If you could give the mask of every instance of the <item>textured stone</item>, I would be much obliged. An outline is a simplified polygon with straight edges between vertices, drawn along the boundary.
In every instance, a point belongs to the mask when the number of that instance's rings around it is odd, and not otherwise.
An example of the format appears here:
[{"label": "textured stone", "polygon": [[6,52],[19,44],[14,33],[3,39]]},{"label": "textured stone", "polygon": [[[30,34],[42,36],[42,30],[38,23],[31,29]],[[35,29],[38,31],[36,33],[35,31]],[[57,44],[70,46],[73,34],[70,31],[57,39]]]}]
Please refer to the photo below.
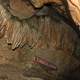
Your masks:
[{"label": "textured stone", "polygon": [[15,16],[21,19],[23,19],[31,17],[37,12],[33,7],[33,5],[32,7],[28,1],[25,1],[27,2],[20,0],[15,1],[17,0],[10,0],[10,7],[9,11]]},{"label": "textured stone", "polygon": [[72,17],[73,19],[77,25],[80,25],[80,0],[68,0],[69,9]]},{"label": "textured stone", "polygon": [[[16,18],[7,11],[5,7],[1,6],[0,5],[1,15],[1,21],[4,22],[5,26],[1,26],[6,28],[4,32],[5,32],[3,36],[0,40],[0,74],[1,78],[5,78],[5,74],[8,75],[9,75],[9,79],[16,80],[35,80],[60,80],[60,79],[62,80],[66,75],[72,71],[76,70],[77,67],[79,67],[80,63],[74,56],[73,58],[73,53],[75,53],[76,49],[76,44],[79,39],[76,32],[67,24],[63,21],[62,20],[59,16],[55,16],[55,12],[53,16],[33,16],[32,18],[25,20],[20,20]],[[51,63],[46,65],[49,65],[47,66],[44,64],[42,64],[34,63],[34,59],[35,57],[39,57]],[[55,70],[53,70],[49,67],[47,67],[51,65],[50,64],[54,65],[58,68]],[[17,67],[17,69],[14,68]],[[6,78],[7,80],[7,75]],[[2,31],[1,33],[3,33]],[[10,74],[11,73],[13,74]]]},{"label": "textured stone", "polygon": [[62,2],[62,0],[41,0],[43,1],[39,0],[31,0],[31,3],[37,8],[39,8],[46,4],[50,3],[55,4],[53,3],[61,4]]}]

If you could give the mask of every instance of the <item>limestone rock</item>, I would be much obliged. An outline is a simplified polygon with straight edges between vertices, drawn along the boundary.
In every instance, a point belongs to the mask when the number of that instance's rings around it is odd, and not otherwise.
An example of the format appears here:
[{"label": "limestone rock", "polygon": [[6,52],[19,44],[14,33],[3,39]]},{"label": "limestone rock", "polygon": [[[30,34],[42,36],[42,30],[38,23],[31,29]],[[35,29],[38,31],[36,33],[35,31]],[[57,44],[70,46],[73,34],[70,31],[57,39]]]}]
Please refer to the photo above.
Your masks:
[{"label": "limestone rock", "polygon": [[26,1],[19,0],[15,1],[17,0],[10,0],[10,7],[9,11],[15,16],[21,19],[23,19],[31,17],[36,13],[36,11],[33,7],[33,6],[30,5],[28,1],[24,2]]},{"label": "limestone rock", "polygon": [[73,19],[77,25],[80,25],[80,0],[68,0],[69,9],[72,17]]}]

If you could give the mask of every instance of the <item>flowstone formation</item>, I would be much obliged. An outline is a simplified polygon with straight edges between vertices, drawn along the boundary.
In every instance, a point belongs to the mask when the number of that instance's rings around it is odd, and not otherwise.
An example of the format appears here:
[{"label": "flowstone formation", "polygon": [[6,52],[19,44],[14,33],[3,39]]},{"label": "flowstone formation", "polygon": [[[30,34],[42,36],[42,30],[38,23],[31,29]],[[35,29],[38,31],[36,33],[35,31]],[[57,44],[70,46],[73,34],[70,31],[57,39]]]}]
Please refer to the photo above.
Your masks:
[{"label": "flowstone formation", "polygon": [[[38,9],[34,8],[27,0],[8,0],[10,1],[9,2],[8,1],[6,2],[5,3],[6,4],[0,4],[0,80],[64,80],[69,79],[71,80],[73,76],[71,75],[77,74],[78,77],[74,76],[75,79],[79,78],[80,80],[79,74],[78,74],[80,70],[79,71],[80,64],[79,60],[73,56],[78,48],[77,47],[77,43],[78,45],[79,38],[76,32],[72,28],[71,26],[65,23],[59,15],[55,12],[51,13],[47,13],[47,15],[45,10],[48,9],[48,10],[50,9],[46,7],[43,9],[44,8]],[[28,10],[32,11],[31,12],[31,14],[30,15]],[[32,13],[33,10],[35,12],[37,13]],[[23,9],[25,11],[23,11],[19,9]],[[5,0],[0,2],[3,3]],[[20,6],[21,4],[22,2],[22,7]],[[70,74],[73,72],[75,74]],[[27,2],[25,3],[24,1],[25,1]],[[25,7],[24,9],[22,8]],[[8,7],[5,7],[6,6]]]}]

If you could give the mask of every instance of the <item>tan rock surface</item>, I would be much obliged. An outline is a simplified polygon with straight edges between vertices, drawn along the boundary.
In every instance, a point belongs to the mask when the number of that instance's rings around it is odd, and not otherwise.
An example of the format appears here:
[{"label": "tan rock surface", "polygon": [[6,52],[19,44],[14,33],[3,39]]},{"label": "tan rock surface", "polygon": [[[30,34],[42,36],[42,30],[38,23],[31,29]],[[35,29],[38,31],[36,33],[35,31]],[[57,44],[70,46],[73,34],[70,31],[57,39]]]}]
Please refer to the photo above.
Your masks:
[{"label": "tan rock surface", "polygon": [[55,3],[59,4],[62,3],[62,0],[31,0],[32,4],[37,8],[38,8],[44,5],[44,4],[51,3]]},{"label": "tan rock surface", "polygon": [[15,16],[20,17],[18,18],[23,19],[31,17],[37,12],[33,7],[33,5],[32,7],[28,1],[25,1],[27,2],[20,0],[15,1],[17,0],[10,0],[10,7],[9,11]]},{"label": "tan rock surface", "polygon": [[73,19],[77,25],[80,25],[80,0],[68,0],[69,9],[72,17]]},{"label": "tan rock surface", "polygon": [[[9,80],[30,80],[58,80],[63,79],[66,71],[66,74],[70,72],[68,71],[74,71],[75,68],[79,66],[80,62],[75,58],[72,56],[76,49],[76,45],[77,43],[78,37],[75,31],[68,25],[61,20],[62,19],[56,16],[35,16],[30,19],[26,20],[19,21],[18,19],[12,18],[13,16],[9,13],[8,12],[3,6],[1,7],[0,5],[0,14],[1,14],[0,18],[1,28],[0,33],[2,36],[0,40],[0,78],[3,79],[3,78]],[[57,68],[57,70],[53,70],[49,67],[48,67],[43,64],[39,64],[33,63],[34,59],[36,56],[45,59],[49,62],[56,66]],[[5,28],[3,27],[7,28],[3,31],[1,31]],[[8,75],[8,77],[6,76],[5,78],[5,75]],[[16,9],[18,10],[17,7]],[[49,64],[48,66],[50,66]],[[2,35],[3,34],[5,35]],[[22,72],[19,72],[20,71]]]}]

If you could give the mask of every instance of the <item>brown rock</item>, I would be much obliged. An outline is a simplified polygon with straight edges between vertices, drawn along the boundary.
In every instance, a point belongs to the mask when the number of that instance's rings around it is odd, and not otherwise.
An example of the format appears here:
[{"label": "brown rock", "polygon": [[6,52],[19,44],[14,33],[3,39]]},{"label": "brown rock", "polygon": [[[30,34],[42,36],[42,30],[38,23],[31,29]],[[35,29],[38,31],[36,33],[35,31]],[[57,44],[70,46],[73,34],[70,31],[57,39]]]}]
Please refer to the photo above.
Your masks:
[{"label": "brown rock", "polygon": [[37,8],[38,8],[44,5],[45,4],[50,3],[54,3],[61,4],[62,2],[62,0],[31,0],[32,4]]},{"label": "brown rock", "polygon": [[[32,80],[30,79],[37,80],[59,80],[63,78],[64,78],[64,76],[72,71],[74,71],[80,64],[80,63],[77,59],[73,57],[73,53],[74,53],[76,49],[76,45],[78,38],[78,37],[75,31],[67,24],[62,21],[61,18],[60,18],[56,16],[35,16],[31,18],[26,20],[22,20],[20,21],[17,19],[11,18],[14,16],[10,15],[12,17],[9,17],[9,14],[7,14],[7,10],[4,8],[0,9],[4,13],[1,17],[3,21],[6,20],[6,26],[2,26],[6,28],[5,31],[5,36],[0,39],[0,65],[1,63],[0,70],[0,74],[1,78],[5,78],[4,79],[8,77],[4,75],[8,75],[10,78],[8,79],[12,80],[14,79],[21,80]],[[56,70],[52,70],[51,68],[46,66],[43,64],[37,64],[33,63],[34,59],[36,56],[41,58],[56,66],[57,69]],[[15,68],[13,66],[17,67],[18,68],[16,71]],[[9,40],[11,44],[9,45],[8,46]],[[22,72],[18,72],[18,69],[21,71]],[[11,66],[6,67],[8,66],[7,65],[11,65]],[[6,18],[5,15],[6,15],[8,16]],[[50,66],[49,64],[46,65]],[[24,76],[25,78],[25,79],[23,78]],[[4,9],[4,11],[2,10]],[[6,65],[4,64],[8,64]]]},{"label": "brown rock", "polygon": [[26,2],[21,0],[16,0],[18,1],[14,0],[10,0],[10,7],[9,11],[15,16],[21,18],[19,19],[23,19],[31,17],[36,13],[36,11],[31,4],[27,1]]}]

